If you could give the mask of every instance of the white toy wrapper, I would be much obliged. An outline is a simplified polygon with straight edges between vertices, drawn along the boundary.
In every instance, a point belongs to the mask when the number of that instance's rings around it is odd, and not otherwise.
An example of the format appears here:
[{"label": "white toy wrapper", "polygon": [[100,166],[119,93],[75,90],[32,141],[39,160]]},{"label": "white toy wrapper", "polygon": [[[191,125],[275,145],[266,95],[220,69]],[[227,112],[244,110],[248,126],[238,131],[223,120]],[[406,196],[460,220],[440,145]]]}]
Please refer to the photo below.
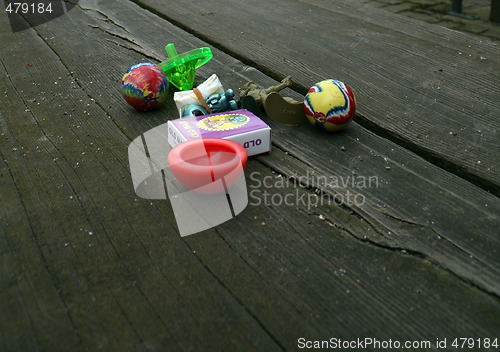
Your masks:
[{"label": "white toy wrapper", "polygon": [[[206,100],[210,95],[215,94],[223,94],[224,90],[222,85],[219,79],[215,73],[204,82],[197,87],[197,88]],[[189,105],[201,105],[201,104],[192,89],[188,91],[179,91],[174,93],[174,100],[176,104],[180,117],[182,117],[181,113],[183,108]]]}]

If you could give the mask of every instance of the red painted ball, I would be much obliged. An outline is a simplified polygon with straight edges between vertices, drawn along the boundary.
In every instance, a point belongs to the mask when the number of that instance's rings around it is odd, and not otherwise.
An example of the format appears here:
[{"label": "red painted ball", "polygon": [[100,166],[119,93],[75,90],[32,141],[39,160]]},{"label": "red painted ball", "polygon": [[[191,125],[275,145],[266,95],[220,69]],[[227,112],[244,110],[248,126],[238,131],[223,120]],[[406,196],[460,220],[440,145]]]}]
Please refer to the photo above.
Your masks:
[{"label": "red painted ball", "polygon": [[123,95],[128,104],[137,110],[143,111],[152,110],[159,106],[165,99],[167,95],[169,83],[165,75],[159,66],[151,63],[144,62],[135,65],[129,68],[122,78],[122,87]]}]

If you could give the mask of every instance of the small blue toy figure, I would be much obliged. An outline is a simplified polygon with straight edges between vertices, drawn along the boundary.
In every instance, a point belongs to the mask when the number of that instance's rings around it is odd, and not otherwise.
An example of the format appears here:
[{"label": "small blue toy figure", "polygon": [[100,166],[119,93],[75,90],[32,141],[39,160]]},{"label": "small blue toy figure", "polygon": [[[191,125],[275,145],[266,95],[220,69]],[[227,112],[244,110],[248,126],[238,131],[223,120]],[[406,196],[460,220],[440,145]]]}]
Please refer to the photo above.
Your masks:
[{"label": "small blue toy figure", "polygon": [[206,100],[207,105],[213,113],[222,112],[239,109],[238,105],[234,99],[235,94],[232,89],[228,89],[224,94],[213,94],[209,96]]},{"label": "small blue toy figure", "polygon": [[200,116],[207,115],[207,114],[224,112],[234,110],[236,110],[240,108],[237,102],[233,99],[235,95],[234,91],[232,89],[228,89],[225,93],[221,94],[216,93],[211,95],[206,99],[204,103],[199,105],[195,104],[189,105],[182,109],[181,113],[181,117]]},{"label": "small blue toy figure", "polygon": [[204,107],[200,105],[196,105],[192,104],[194,105],[189,105],[182,109],[181,115],[182,117],[199,116],[207,115],[208,113],[204,108]]}]

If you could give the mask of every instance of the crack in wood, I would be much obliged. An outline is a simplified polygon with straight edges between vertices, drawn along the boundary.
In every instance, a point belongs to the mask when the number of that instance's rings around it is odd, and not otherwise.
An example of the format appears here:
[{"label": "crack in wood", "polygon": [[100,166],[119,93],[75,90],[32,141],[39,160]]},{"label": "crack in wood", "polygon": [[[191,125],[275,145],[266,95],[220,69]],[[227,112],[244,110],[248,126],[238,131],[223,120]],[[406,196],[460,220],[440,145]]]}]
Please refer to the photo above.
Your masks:
[{"label": "crack in wood", "polygon": [[[357,218],[372,229],[373,233],[379,235],[379,239],[373,236],[360,236],[353,231],[337,223],[326,215],[325,218],[331,225],[358,240],[390,251],[398,252],[413,256],[428,261],[434,265],[448,272],[461,280],[494,297],[500,297],[497,293],[482,286],[471,279],[459,274],[448,268],[423,250],[419,250],[411,246],[401,246],[401,243],[395,242],[392,236],[396,234],[385,225],[368,213],[363,213],[344,204],[335,205]],[[413,221],[390,213],[386,210],[380,208],[378,212],[389,218],[395,220],[400,224],[405,224],[414,227],[433,232],[437,238],[441,239],[449,244],[463,253],[465,257],[473,257],[471,253],[443,235],[430,226]],[[289,175],[274,164],[266,161],[266,158],[258,158],[259,162],[268,168],[274,173],[281,176],[289,182],[299,180],[303,190],[315,194],[318,187],[304,181],[304,177]],[[294,159],[299,163],[307,164],[292,152],[273,142],[273,148],[278,149],[285,155]],[[481,264],[486,266],[495,272],[495,268],[484,261],[476,258]],[[330,198],[336,196],[323,187],[320,194],[330,194]],[[325,215],[318,211],[311,211],[307,214],[316,216]],[[393,234],[387,237],[387,233]]]}]

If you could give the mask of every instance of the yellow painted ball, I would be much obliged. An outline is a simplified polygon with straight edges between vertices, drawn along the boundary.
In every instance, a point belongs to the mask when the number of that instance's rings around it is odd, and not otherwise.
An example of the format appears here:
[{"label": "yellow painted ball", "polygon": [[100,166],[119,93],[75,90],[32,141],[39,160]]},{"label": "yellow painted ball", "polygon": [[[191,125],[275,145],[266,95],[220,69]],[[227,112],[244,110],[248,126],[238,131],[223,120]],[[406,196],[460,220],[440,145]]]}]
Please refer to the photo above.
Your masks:
[{"label": "yellow painted ball", "polygon": [[327,79],[316,84],[310,88],[304,100],[305,114],[310,123],[319,129],[331,132],[337,131],[345,128],[354,117],[355,113],[356,103],[354,94],[349,86],[339,80]]}]

